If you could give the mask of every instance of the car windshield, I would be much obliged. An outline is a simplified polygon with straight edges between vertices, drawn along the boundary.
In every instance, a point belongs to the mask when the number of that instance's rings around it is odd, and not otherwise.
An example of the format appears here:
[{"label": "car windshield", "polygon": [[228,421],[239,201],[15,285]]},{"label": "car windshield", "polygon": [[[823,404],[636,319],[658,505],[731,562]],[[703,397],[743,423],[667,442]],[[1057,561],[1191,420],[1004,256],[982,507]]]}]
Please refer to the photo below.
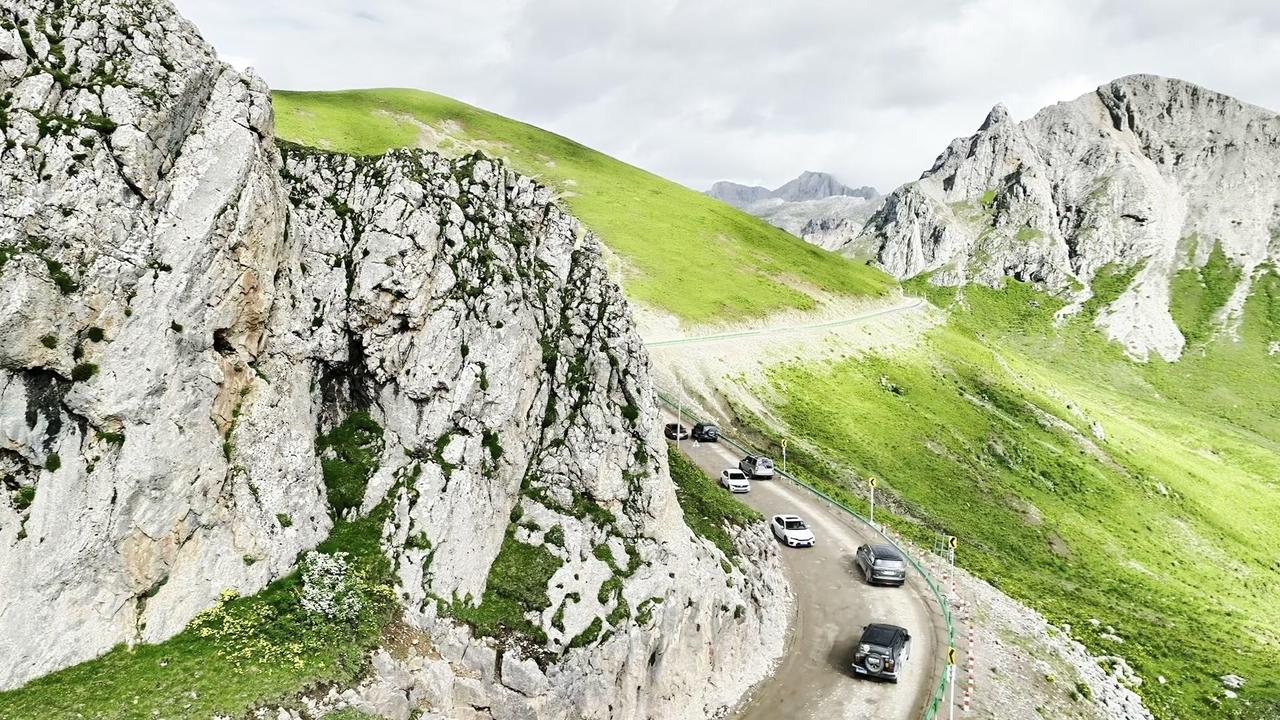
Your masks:
[{"label": "car windshield", "polygon": [[733,479],[738,480],[745,479],[745,476],[742,472],[734,470],[729,472],[728,475],[729,479]]},{"label": "car windshield", "polygon": [[773,465],[772,461],[767,458],[759,458],[757,461],[758,466],[763,467],[772,467]]},{"label": "car windshield", "polygon": [[796,519],[784,520],[784,525],[787,530],[804,530],[808,528],[802,520]]},{"label": "car windshield", "polygon": [[891,654],[889,648],[879,645],[868,645],[868,653],[871,654],[882,655],[887,656]]},{"label": "car windshield", "polygon": [[905,563],[901,560],[887,559],[875,559],[874,564],[877,568],[892,569],[901,569],[905,567]]}]

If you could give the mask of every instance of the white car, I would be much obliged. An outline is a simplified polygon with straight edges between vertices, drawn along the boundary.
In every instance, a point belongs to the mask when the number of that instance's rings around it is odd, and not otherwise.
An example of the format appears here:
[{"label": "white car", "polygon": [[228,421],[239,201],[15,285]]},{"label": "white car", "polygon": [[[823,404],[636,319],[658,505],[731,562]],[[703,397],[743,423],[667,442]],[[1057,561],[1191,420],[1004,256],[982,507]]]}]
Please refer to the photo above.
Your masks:
[{"label": "white car", "polygon": [[795,515],[774,515],[771,520],[770,527],[775,537],[790,547],[812,547],[816,541],[814,534],[800,517]]},{"label": "white car", "polygon": [[720,484],[727,489],[734,493],[746,493],[750,492],[750,481],[744,473],[736,468],[727,468],[722,471],[720,478]]}]

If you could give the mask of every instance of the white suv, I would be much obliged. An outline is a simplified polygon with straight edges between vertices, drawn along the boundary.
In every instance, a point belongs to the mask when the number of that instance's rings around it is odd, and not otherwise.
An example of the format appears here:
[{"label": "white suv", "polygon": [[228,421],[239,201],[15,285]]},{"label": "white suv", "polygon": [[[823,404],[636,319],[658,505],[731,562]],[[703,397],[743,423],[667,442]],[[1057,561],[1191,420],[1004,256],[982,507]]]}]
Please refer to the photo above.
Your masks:
[{"label": "white suv", "polygon": [[740,470],[736,468],[727,468],[722,471],[720,478],[720,484],[727,489],[735,493],[746,493],[750,492],[750,482],[746,475]]}]

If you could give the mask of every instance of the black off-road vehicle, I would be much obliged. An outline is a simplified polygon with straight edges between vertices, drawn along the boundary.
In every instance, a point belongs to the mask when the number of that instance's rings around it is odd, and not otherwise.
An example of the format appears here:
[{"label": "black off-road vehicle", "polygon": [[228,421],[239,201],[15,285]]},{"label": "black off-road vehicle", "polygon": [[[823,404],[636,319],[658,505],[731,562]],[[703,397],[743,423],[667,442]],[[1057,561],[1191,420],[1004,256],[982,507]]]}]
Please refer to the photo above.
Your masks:
[{"label": "black off-road vehicle", "polygon": [[857,675],[897,682],[910,656],[911,646],[911,638],[907,630],[897,626],[885,624],[870,624],[865,627],[854,658],[853,669]]},{"label": "black off-road vehicle", "polygon": [[698,423],[693,426],[692,433],[693,439],[702,442],[718,442],[720,435],[719,429],[715,424],[707,423]]}]

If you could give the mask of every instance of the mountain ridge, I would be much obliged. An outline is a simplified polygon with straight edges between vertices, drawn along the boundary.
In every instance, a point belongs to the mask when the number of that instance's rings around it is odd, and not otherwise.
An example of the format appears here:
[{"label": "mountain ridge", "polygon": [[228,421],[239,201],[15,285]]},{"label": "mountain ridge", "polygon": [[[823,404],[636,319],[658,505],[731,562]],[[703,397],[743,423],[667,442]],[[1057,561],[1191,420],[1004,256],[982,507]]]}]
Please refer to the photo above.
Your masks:
[{"label": "mountain ridge", "polygon": [[776,199],[788,202],[803,202],[831,197],[844,196],[871,200],[879,196],[875,188],[870,186],[852,187],[843,184],[830,173],[806,170],[796,177],[771,190],[761,186],[749,186],[730,181],[717,181],[704,194],[743,209],[762,200]]},{"label": "mountain ridge", "polygon": [[928,273],[933,282],[950,285],[977,282],[998,287],[1005,276],[1039,283],[1076,299],[1067,313],[1077,310],[1095,294],[1090,289],[1101,272],[1130,271],[1135,275],[1097,318],[1098,327],[1139,359],[1154,353],[1168,360],[1178,359],[1186,347],[1190,329],[1170,310],[1181,301],[1172,290],[1179,272],[1202,270],[1217,246],[1241,275],[1221,305],[1197,310],[1211,315],[1216,330],[1229,334],[1255,276],[1280,257],[1275,235],[1280,224],[1280,175],[1273,160],[1280,157],[1280,120],[1275,113],[1185,81],[1133,74],[1110,82],[1078,98],[1046,107],[1027,120],[1015,124],[998,104],[973,135],[954,139],[920,179],[896,189],[859,233],[840,246],[846,254],[874,257],[877,265],[900,279]]}]

